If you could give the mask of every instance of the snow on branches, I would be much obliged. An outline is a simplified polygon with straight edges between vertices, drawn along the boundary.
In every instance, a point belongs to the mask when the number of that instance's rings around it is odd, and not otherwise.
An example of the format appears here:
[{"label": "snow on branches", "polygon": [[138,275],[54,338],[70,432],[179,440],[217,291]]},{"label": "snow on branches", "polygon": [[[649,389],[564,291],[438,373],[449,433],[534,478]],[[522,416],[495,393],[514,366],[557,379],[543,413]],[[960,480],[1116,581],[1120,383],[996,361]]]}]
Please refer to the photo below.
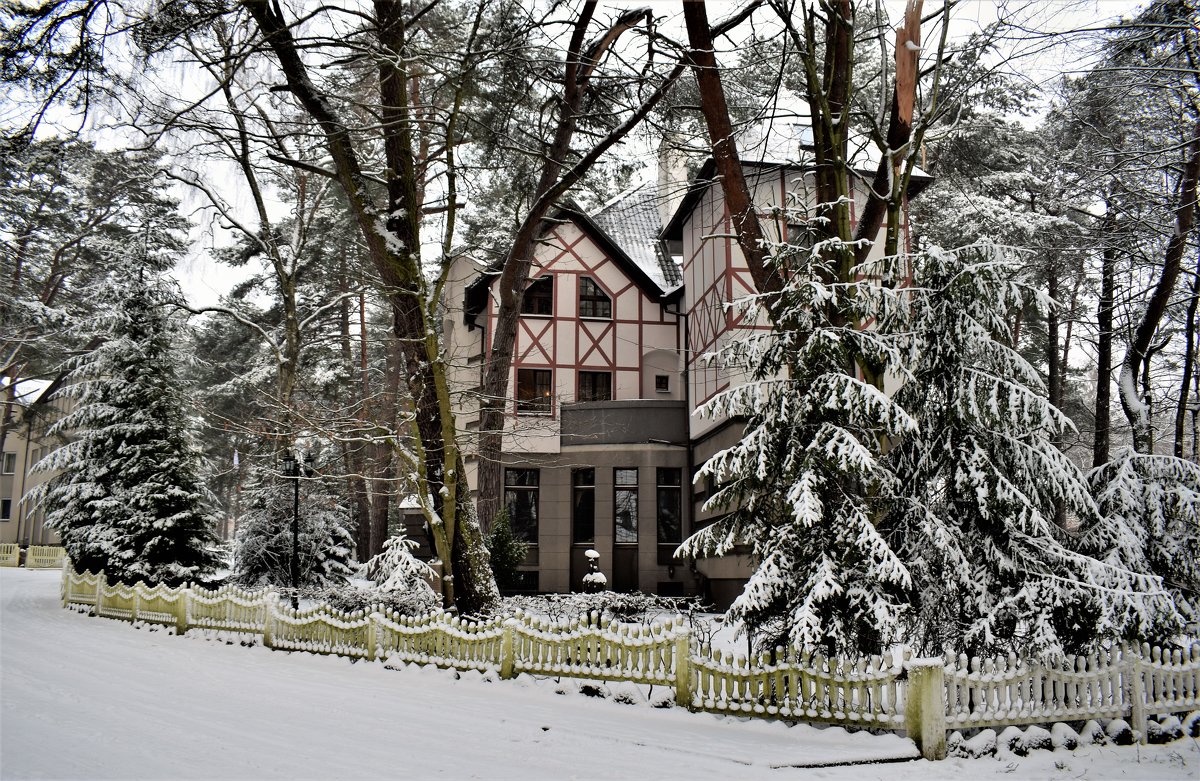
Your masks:
[{"label": "snow on branches", "polygon": [[68,392],[76,406],[55,424],[50,434],[72,437],[68,443],[37,464],[35,470],[59,473],[38,488],[34,498],[45,505],[47,525],[58,531],[68,554],[77,570],[104,571],[110,580],[133,583],[139,580],[172,585],[209,576],[217,564],[212,518],[205,509],[206,493],[198,475],[198,458],[189,440],[184,396],[176,370],[175,326],[170,310],[178,293],[143,267],[135,276],[106,284],[98,295],[98,320],[86,327],[99,346],[71,360]]},{"label": "snow on branches", "polygon": [[[730,611],[765,648],[784,642],[836,652],[875,652],[893,642],[914,644],[921,653],[991,653],[1014,650],[1053,659],[1082,650],[1102,637],[1160,635],[1179,621],[1148,563],[1127,555],[1099,561],[1084,549],[1113,534],[1113,519],[1098,510],[1084,474],[1054,443],[1073,424],[1047,400],[1039,372],[1011,347],[1010,317],[1025,302],[1050,303],[1024,281],[1008,251],[988,243],[949,252],[934,248],[911,258],[911,284],[897,288],[871,280],[902,278],[899,258],[857,268],[850,281],[833,281],[814,251],[792,254],[784,291],[772,313],[776,327],[736,338],[715,358],[747,369],[749,381],[717,395],[702,410],[707,415],[747,421],[740,441],[713,456],[699,472],[719,485],[706,506],[729,513],[685,542],[680,553],[692,556],[720,555],[748,545],[759,565]],[[1195,503],[1176,493],[1170,507],[1190,506],[1195,529]]]}]

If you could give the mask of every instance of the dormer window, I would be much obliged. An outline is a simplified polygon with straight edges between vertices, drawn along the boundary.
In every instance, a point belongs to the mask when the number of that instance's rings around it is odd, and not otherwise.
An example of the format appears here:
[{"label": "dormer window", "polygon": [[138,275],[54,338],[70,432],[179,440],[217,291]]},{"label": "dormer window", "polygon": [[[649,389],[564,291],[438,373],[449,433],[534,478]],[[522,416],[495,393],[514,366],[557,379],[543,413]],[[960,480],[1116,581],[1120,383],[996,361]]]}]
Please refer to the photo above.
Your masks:
[{"label": "dormer window", "polygon": [[553,312],[553,276],[547,275],[534,280],[526,289],[524,293],[520,310],[522,314],[527,314],[541,316],[551,316]]},{"label": "dormer window", "polygon": [[612,306],[611,299],[604,292],[595,281],[588,277],[580,277],[579,306],[579,317],[611,319],[612,315]]}]

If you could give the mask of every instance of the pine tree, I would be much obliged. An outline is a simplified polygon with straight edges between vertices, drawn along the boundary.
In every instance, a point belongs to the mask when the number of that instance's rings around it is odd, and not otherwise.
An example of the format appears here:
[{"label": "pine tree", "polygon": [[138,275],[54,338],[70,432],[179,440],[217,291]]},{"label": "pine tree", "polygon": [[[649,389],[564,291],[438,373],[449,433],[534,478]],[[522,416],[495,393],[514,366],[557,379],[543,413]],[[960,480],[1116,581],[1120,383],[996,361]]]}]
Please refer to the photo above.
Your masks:
[{"label": "pine tree", "polygon": [[[252,474],[243,494],[243,512],[237,532],[232,580],[250,587],[271,586],[286,588],[291,587],[292,527],[296,485],[294,481],[258,468]],[[353,537],[347,529],[350,518],[349,508],[330,479],[316,476],[300,479],[300,492],[298,548],[298,576],[301,589],[316,588],[342,583],[353,574],[350,562],[354,549]]]},{"label": "pine tree", "polygon": [[169,312],[179,293],[144,267],[120,283],[110,281],[101,291],[96,339],[102,340],[98,348],[73,360],[69,387],[78,405],[54,426],[55,432],[73,435],[73,440],[37,465],[40,470],[60,472],[39,495],[47,510],[47,525],[58,530],[74,566],[79,570],[104,571],[110,580],[174,584],[208,577],[219,562],[214,549],[213,520],[205,509],[205,491],[198,476],[197,458],[189,438],[183,390],[178,381],[174,345],[179,331]]}]

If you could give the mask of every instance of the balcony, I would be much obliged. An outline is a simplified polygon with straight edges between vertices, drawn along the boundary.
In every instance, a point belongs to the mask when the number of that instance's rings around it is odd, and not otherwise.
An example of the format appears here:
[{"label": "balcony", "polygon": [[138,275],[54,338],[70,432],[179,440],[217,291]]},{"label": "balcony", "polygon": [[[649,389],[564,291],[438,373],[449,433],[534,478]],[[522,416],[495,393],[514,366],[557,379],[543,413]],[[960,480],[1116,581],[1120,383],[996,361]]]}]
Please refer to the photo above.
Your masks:
[{"label": "balcony", "polygon": [[649,441],[668,442],[674,444],[686,443],[688,436],[688,420],[684,402],[679,400],[634,399],[626,400],[564,404],[560,407],[561,417],[561,446],[624,444],[645,444]]}]

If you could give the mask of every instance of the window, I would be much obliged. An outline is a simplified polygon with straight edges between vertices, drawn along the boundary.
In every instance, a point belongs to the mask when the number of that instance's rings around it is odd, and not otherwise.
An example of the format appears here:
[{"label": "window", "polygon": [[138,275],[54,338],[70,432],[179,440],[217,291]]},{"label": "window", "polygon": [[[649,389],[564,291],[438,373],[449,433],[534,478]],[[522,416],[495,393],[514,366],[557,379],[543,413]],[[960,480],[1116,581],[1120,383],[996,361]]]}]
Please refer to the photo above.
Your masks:
[{"label": "window", "polygon": [[549,414],[551,410],[552,374],[549,369],[517,369],[517,411],[536,414]]},{"label": "window", "polygon": [[615,468],[614,473],[614,542],[620,544],[638,543],[638,476],[636,468]]},{"label": "window", "polygon": [[677,468],[657,468],[657,537],[659,545],[677,545],[682,543],[681,500],[681,470]]},{"label": "window", "polygon": [[607,401],[612,399],[611,380],[611,372],[580,371],[577,401]]},{"label": "window", "polygon": [[595,471],[592,467],[572,470],[572,542],[577,543],[593,543],[595,536]]},{"label": "window", "polygon": [[538,544],[538,507],[539,473],[538,469],[509,469],[504,470],[505,484],[505,506],[509,515],[510,526],[516,539],[532,544]]},{"label": "window", "polygon": [[549,316],[553,314],[553,277],[548,275],[534,280],[526,289],[522,298],[521,313],[542,316]]},{"label": "window", "polygon": [[16,462],[17,454],[14,452],[3,452],[3,459],[2,470],[3,474],[14,474],[16,470]]},{"label": "window", "polygon": [[603,318],[608,319],[612,317],[612,309],[611,300],[603,291],[595,281],[588,277],[580,277],[579,312],[580,317]]},{"label": "window", "polygon": [[7,498],[0,500],[0,521],[7,521],[11,519],[12,500]]},{"label": "window", "polygon": [[655,390],[659,393],[669,393],[670,391],[669,375],[655,375]]}]

